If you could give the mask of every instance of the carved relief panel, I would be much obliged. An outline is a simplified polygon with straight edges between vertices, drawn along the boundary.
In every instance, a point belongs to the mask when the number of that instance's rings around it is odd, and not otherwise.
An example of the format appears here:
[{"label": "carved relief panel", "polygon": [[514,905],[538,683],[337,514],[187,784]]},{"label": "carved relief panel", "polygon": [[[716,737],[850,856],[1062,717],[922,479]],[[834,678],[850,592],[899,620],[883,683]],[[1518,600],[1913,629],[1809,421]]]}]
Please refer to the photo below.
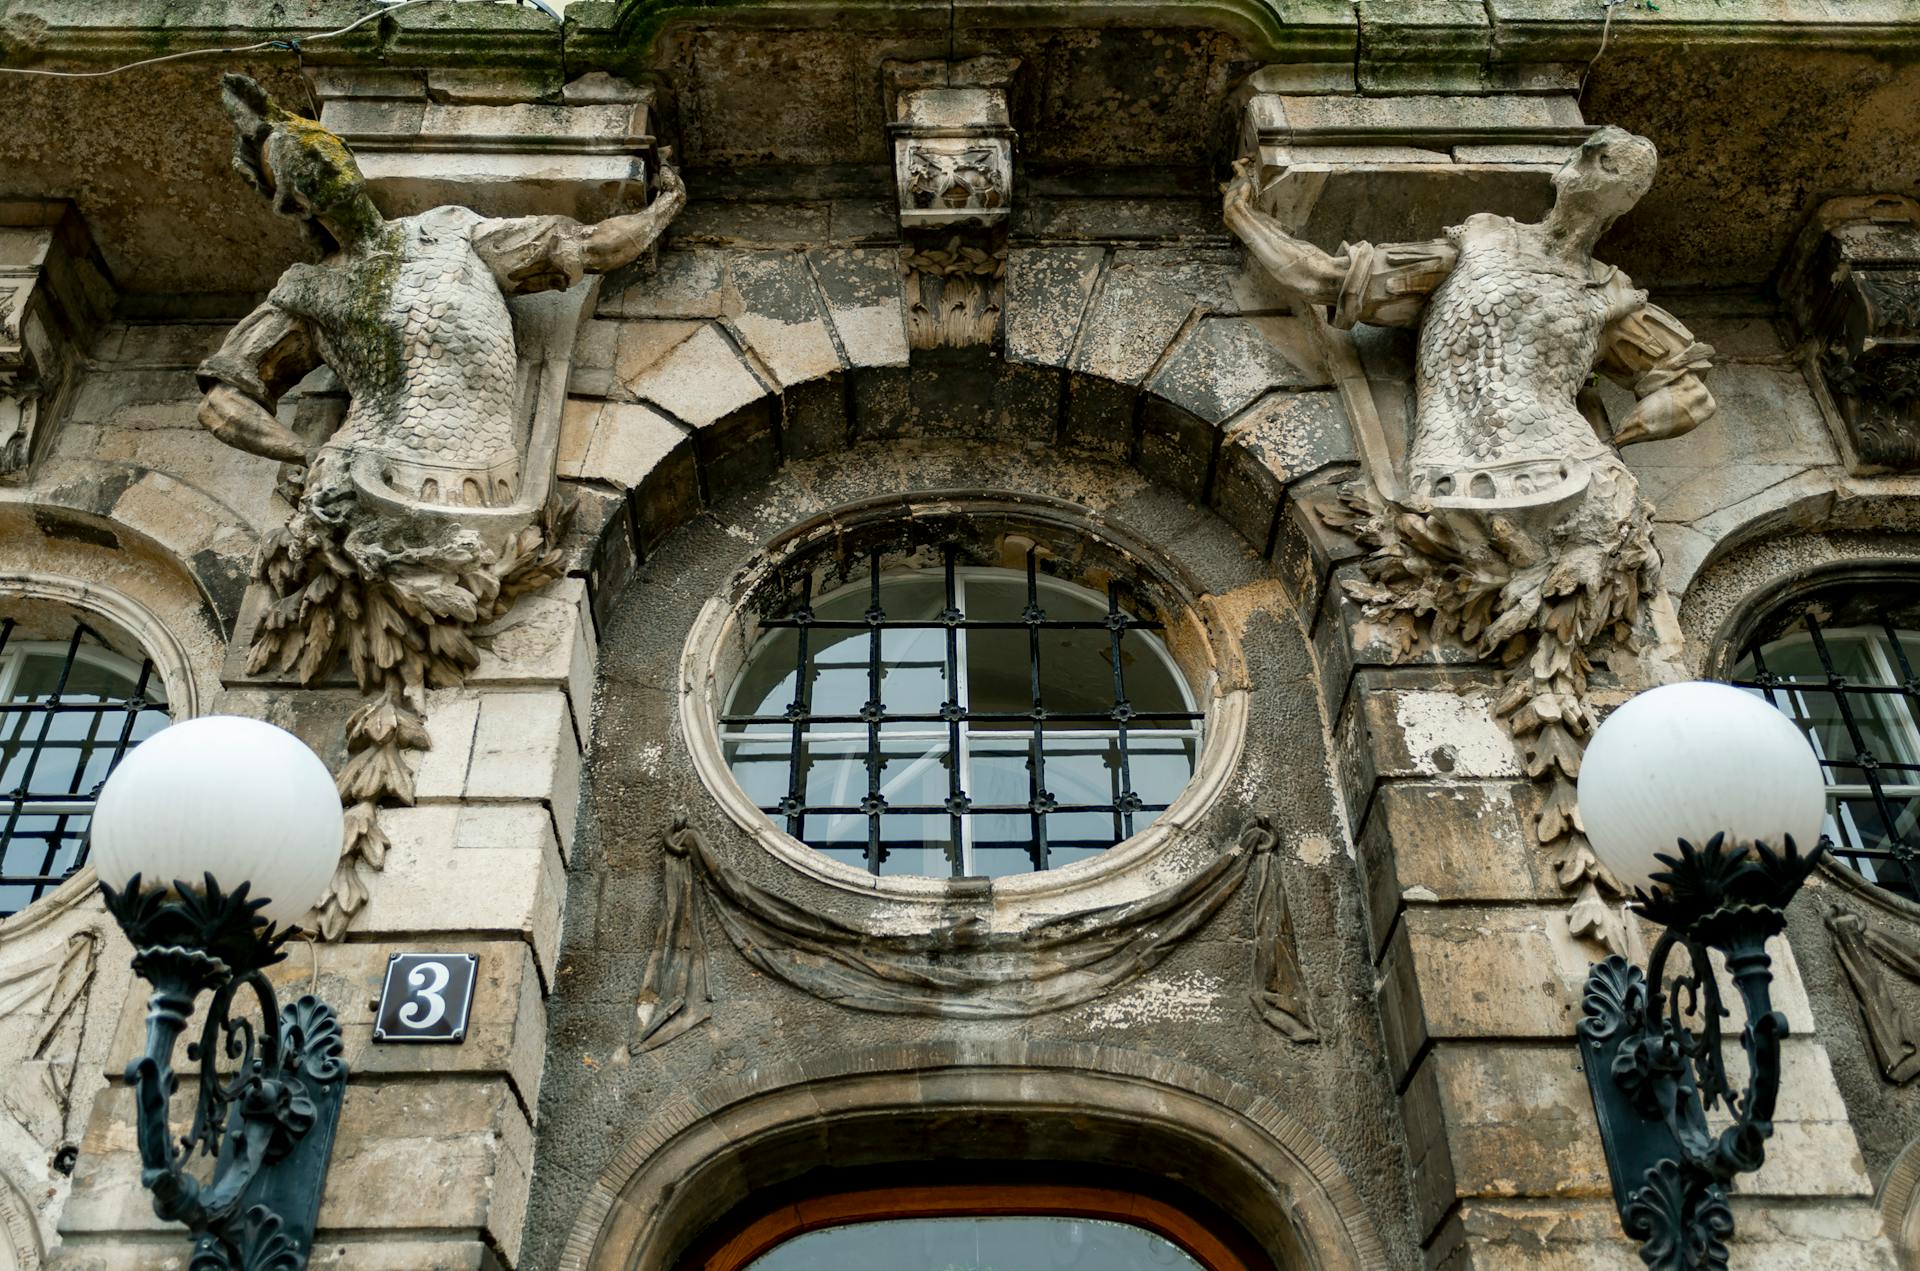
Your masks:
[{"label": "carved relief panel", "polygon": [[94,263],[92,247],[77,215],[65,204],[0,204],[0,482],[22,481],[41,452],[76,372],[80,350],[94,323],[111,307],[111,295],[102,270]]},{"label": "carved relief panel", "polygon": [[1781,287],[1784,298],[1801,336],[1811,344],[1813,378],[1828,397],[1855,472],[1920,470],[1920,203],[1898,196],[1834,199],[1823,206],[1802,236]]}]

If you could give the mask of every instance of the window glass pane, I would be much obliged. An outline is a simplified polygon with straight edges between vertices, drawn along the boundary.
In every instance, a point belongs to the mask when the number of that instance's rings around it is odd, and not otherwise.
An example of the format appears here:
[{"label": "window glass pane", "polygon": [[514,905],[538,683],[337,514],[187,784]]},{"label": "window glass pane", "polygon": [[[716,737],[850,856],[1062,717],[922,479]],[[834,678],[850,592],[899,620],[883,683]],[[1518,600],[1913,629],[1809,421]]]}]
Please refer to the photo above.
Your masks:
[{"label": "window glass pane", "polygon": [[[990,876],[1034,869],[1031,753],[1034,734],[1031,642],[1037,633],[1025,623],[1029,581],[1022,571],[955,570],[954,599],[963,612],[959,629],[944,625],[949,586],[943,570],[883,572],[878,603],[887,623],[927,623],[923,626],[869,626],[866,615],[875,602],[865,580],[840,588],[813,605],[819,623],[847,622],[846,629],[811,627],[808,666],[812,718],[793,773],[789,722],[762,725],[763,743],[744,724],[728,724],[724,750],[749,795],[761,808],[776,810],[793,776],[806,807],[844,809],[839,815],[809,814],[800,828],[802,839],[831,855],[888,873],[954,874],[953,820],[945,805],[956,787],[950,753],[956,734],[965,754],[957,789],[979,811],[963,820],[973,849],[959,848],[961,870]],[[1082,814],[1058,813],[1065,847],[1048,862],[1054,866],[1103,850],[1129,833],[1113,806],[1125,792],[1122,745],[1142,762],[1134,787],[1144,804],[1164,805],[1175,797],[1192,772],[1199,721],[1179,719],[1128,729],[1125,743],[1112,713],[1115,701],[1113,632],[1107,627],[1108,596],[1042,577],[1033,583],[1045,623],[1085,622],[1086,629],[1040,626],[1042,703],[1049,712],[1088,716],[1079,720],[1050,718],[1039,723],[1048,767],[1043,785],[1059,803],[1098,809]],[[1151,632],[1126,631],[1121,642],[1122,687],[1137,709],[1191,710],[1184,688]],[[796,691],[791,665],[760,668],[760,658],[791,660],[799,654],[796,640],[777,632],[762,640],[734,685],[732,714],[782,714]],[[887,854],[876,866],[866,853],[869,723],[860,717],[871,696],[875,635],[879,646],[879,698],[887,717],[880,720],[880,790],[885,802]],[[951,638],[965,683],[950,685],[945,663]],[[962,721],[939,719],[943,705],[957,698],[968,710]],[[1142,807],[1132,828],[1150,823],[1153,812]]]},{"label": "window glass pane", "polygon": [[69,640],[12,644],[0,658],[0,673],[12,672],[13,693],[0,707],[0,813],[4,813],[4,840],[0,842],[0,915],[15,912],[50,890],[84,861],[91,800],[125,749],[168,724],[160,681],[150,671],[140,700],[156,704],[142,708],[134,699],[142,668],[107,649],[85,631],[77,647]]},{"label": "window glass pane", "polygon": [[805,1233],[752,1262],[751,1271],[1112,1271],[1201,1271],[1199,1262],[1156,1233],[1110,1221],[1048,1216],[918,1218],[863,1223]]},{"label": "window glass pane", "polygon": [[[1145,804],[1163,807],[1176,799],[1189,780],[1196,763],[1197,740],[1191,737],[1143,735],[1136,733],[1129,740],[1129,767],[1133,790]],[[1137,819],[1136,829],[1145,827]]]},{"label": "window glass pane", "polygon": [[1025,736],[1013,735],[974,735],[969,742],[969,772],[968,793],[973,805],[985,807],[1027,807],[1031,798],[1030,753],[1030,734]]},{"label": "window glass pane", "polygon": [[1105,629],[1068,629],[1041,632],[1042,703],[1051,715],[1099,715],[1096,721],[1053,721],[1059,727],[1102,728],[1112,727],[1111,712],[1116,700],[1113,670],[1112,633]]},{"label": "window glass pane", "polygon": [[946,815],[904,814],[887,814],[880,818],[881,840],[884,851],[880,871],[882,875],[949,876],[952,872],[950,849],[950,817]]},{"label": "window glass pane", "polygon": [[[797,700],[799,681],[797,670],[798,632],[790,628],[773,628],[764,633],[738,678],[724,713],[742,716],[780,716]],[[728,726],[755,732],[777,732],[788,726],[782,723]]]},{"label": "window glass pane", "polygon": [[[1194,708],[1189,704],[1185,684],[1164,655],[1157,637],[1136,628],[1123,633],[1123,669],[1128,700],[1137,716],[1157,712],[1188,712]],[[1169,726],[1173,721],[1151,721],[1158,726]]]},{"label": "window glass pane", "polygon": [[735,778],[749,798],[763,809],[771,809],[786,797],[791,757],[790,743],[776,740],[760,741],[735,740],[723,742],[723,750]]},{"label": "window glass pane", "polygon": [[[1911,792],[1920,779],[1920,730],[1916,730],[1913,704],[1905,693],[1884,691],[1902,682],[1898,655],[1882,626],[1820,627],[1818,645],[1811,626],[1828,610],[1823,602],[1802,624],[1740,662],[1734,678],[1752,681],[1761,669],[1782,682],[1770,691],[1773,703],[1801,724],[1819,759],[1830,793],[1826,833],[1838,860],[1870,880],[1907,895],[1914,895],[1913,851],[1920,834],[1920,804]],[[1833,687],[1821,657],[1822,644],[1841,685]],[[1838,607],[1857,615],[1861,605],[1842,599]],[[1872,766],[1856,762],[1862,750],[1874,756]],[[1900,633],[1904,647],[1915,644],[1911,633]]]}]

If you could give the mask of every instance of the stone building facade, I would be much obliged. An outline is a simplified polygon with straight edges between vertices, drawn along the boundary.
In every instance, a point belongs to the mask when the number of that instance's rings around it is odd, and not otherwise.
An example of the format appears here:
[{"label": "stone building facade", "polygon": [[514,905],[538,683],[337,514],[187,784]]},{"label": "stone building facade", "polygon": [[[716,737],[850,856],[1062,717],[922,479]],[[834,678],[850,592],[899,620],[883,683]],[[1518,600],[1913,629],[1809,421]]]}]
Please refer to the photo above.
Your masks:
[{"label": "stone building facade", "polygon": [[[1207,1268],[1631,1268],[1574,1035],[1588,965],[1648,943],[1571,820],[1570,781],[1592,720],[1643,687],[1692,676],[1750,683],[1832,743],[1836,844],[1775,944],[1776,995],[1793,1029],[1768,1163],[1734,1188],[1734,1268],[1920,1267],[1920,829],[1920,697],[1900,633],[1919,629],[1920,16],[1906,0],[1068,2],[609,2],[232,5],[175,0],[0,0],[0,682],[8,813],[0,901],[0,1268],[186,1268],[187,1241],[150,1212],[122,1069],[143,1043],[146,1000],[83,855],[87,798],[109,764],[167,716],[255,715],[297,732],[340,774],[351,827],[340,874],[275,980],[339,1009],[352,1071],[310,1265],[356,1271],[737,1267],[809,1229],[891,1214],[1045,1213],[1133,1223]],[[1606,124],[1651,140],[1659,174],[1594,247],[1578,296],[1616,288],[1598,345],[1557,358],[1593,432],[1578,455],[1483,447],[1456,472],[1428,464],[1426,396],[1481,374],[1492,397],[1533,373],[1499,358],[1432,363],[1423,299],[1471,251],[1476,213],[1536,222]],[[323,150],[300,115],[350,147],[403,279],[395,415],[353,344],[367,276],[331,293],[319,261],[348,235],[290,166]],[[377,1042],[372,1017],[389,954],[475,954],[472,1023],[457,1046]],[[1273,264],[1252,224],[1347,271],[1329,293]],[[505,461],[458,450],[495,387],[512,401]],[[408,301],[403,277],[451,234],[491,273],[434,273]],[[1497,329],[1549,303],[1526,281],[1476,301]],[[45,728],[64,692],[94,722],[83,735]],[[1698,386],[1626,451],[1623,423]],[[1491,510],[1536,546],[1471,539]]]}]

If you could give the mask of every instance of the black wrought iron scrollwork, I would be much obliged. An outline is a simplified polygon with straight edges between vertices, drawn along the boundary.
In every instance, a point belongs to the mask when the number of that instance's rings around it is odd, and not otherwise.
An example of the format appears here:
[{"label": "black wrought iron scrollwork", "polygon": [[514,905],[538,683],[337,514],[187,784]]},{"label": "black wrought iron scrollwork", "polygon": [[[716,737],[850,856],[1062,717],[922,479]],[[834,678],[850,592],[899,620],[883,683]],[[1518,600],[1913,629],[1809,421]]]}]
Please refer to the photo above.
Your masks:
[{"label": "black wrought iron scrollwork", "polygon": [[[1785,928],[1784,910],[1817,862],[1821,848],[1802,857],[1788,836],[1780,853],[1763,844],[1732,846],[1717,834],[1701,848],[1680,840],[1678,854],[1657,856],[1668,869],[1652,875],[1656,889],[1635,894],[1640,911],[1665,927],[1643,973],[1618,955],[1595,966],[1589,973],[1578,1032],[1624,1230],[1641,1244],[1641,1259],[1656,1271],[1725,1271],[1733,1225],[1726,1188],[1737,1175],[1759,1168],[1771,1133],[1787,1022],[1770,1000],[1771,967],[1765,941]],[[1736,1091],[1725,1066],[1722,1021],[1729,1018],[1710,954],[1720,952],[1748,1021],[1738,1037],[1748,1059],[1746,1084]],[[1715,1134],[1707,1113],[1724,1106],[1733,1123]],[[1685,964],[1668,972],[1677,952]]]},{"label": "black wrought iron scrollwork", "polygon": [[[133,969],[151,984],[146,1051],[125,1070],[136,1103],[136,1132],[143,1163],[142,1178],[160,1218],[184,1224],[195,1239],[189,1271],[301,1271],[305,1267],[347,1072],[338,1020],[332,1009],[308,994],[281,1008],[263,969],[282,960],[288,936],[259,915],[268,901],[250,899],[245,884],[225,894],[210,874],[201,886],[143,887],[137,874],[122,891],[101,887],[107,906],[134,945]],[[211,994],[198,1038],[186,1047],[186,1061],[199,1066],[195,1115],[187,1133],[175,1139],[169,1120],[169,1099],[178,1082],[173,1055],[202,992]],[[233,1012],[242,993],[252,996],[260,1020]],[[210,1174],[190,1170],[197,1155],[213,1159]]]}]

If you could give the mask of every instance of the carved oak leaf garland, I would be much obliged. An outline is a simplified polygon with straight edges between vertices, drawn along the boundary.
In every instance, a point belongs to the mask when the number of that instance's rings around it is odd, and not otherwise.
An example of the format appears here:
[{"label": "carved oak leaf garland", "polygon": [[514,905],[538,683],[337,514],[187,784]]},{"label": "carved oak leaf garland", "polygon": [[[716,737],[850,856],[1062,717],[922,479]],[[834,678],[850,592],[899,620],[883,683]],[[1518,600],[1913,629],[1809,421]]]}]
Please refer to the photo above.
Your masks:
[{"label": "carved oak leaf garland", "polygon": [[344,655],[360,690],[371,697],[346,721],[348,760],[335,779],[347,812],[341,857],[325,895],[317,907],[321,938],[337,940],[369,896],[356,868],[382,869],[388,842],[376,819],[379,806],[412,806],[415,786],[405,753],[431,748],[424,717],[426,689],[459,687],[478,663],[479,652],[469,632],[506,614],[518,596],[540,589],[564,573],[563,555],[554,545],[564,537],[574,511],[571,501],[554,500],[496,556],[470,535],[431,545],[396,548],[351,529],[351,518],[303,504],[286,525],[264,538],[253,572],[274,597],[253,638],[247,671],[292,673],[309,686],[328,676]]},{"label": "carved oak leaf garland", "polygon": [[1599,463],[1581,505],[1546,530],[1530,530],[1501,515],[1448,509],[1422,511],[1386,504],[1367,482],[1351,483],[1323,517],[1370,549],[1362,578],[1343,585],[1369,619],[1382,625],[1397,658],[1409,658],[1428,643],[1453,643],[1503,664],[1506,676],[1492,712],[1515,738],[1527,776],[1546,787],[1534,825],[1536,840],[1548,850],[1561,888],[1578,893],[1568,917],[1572,932],[1612,946],[1620,939],[1603,893],[1622,894],[1619,884],[1594,858],[1579,817],[1575,785],[1585,744],[1596,723],[1586,695],[1593,656],[1605,648],[1638,651],[1637,625],[1646,599],[1658,584],[1659,557],[1651,539],[1651,510],[1623,468]]}]

